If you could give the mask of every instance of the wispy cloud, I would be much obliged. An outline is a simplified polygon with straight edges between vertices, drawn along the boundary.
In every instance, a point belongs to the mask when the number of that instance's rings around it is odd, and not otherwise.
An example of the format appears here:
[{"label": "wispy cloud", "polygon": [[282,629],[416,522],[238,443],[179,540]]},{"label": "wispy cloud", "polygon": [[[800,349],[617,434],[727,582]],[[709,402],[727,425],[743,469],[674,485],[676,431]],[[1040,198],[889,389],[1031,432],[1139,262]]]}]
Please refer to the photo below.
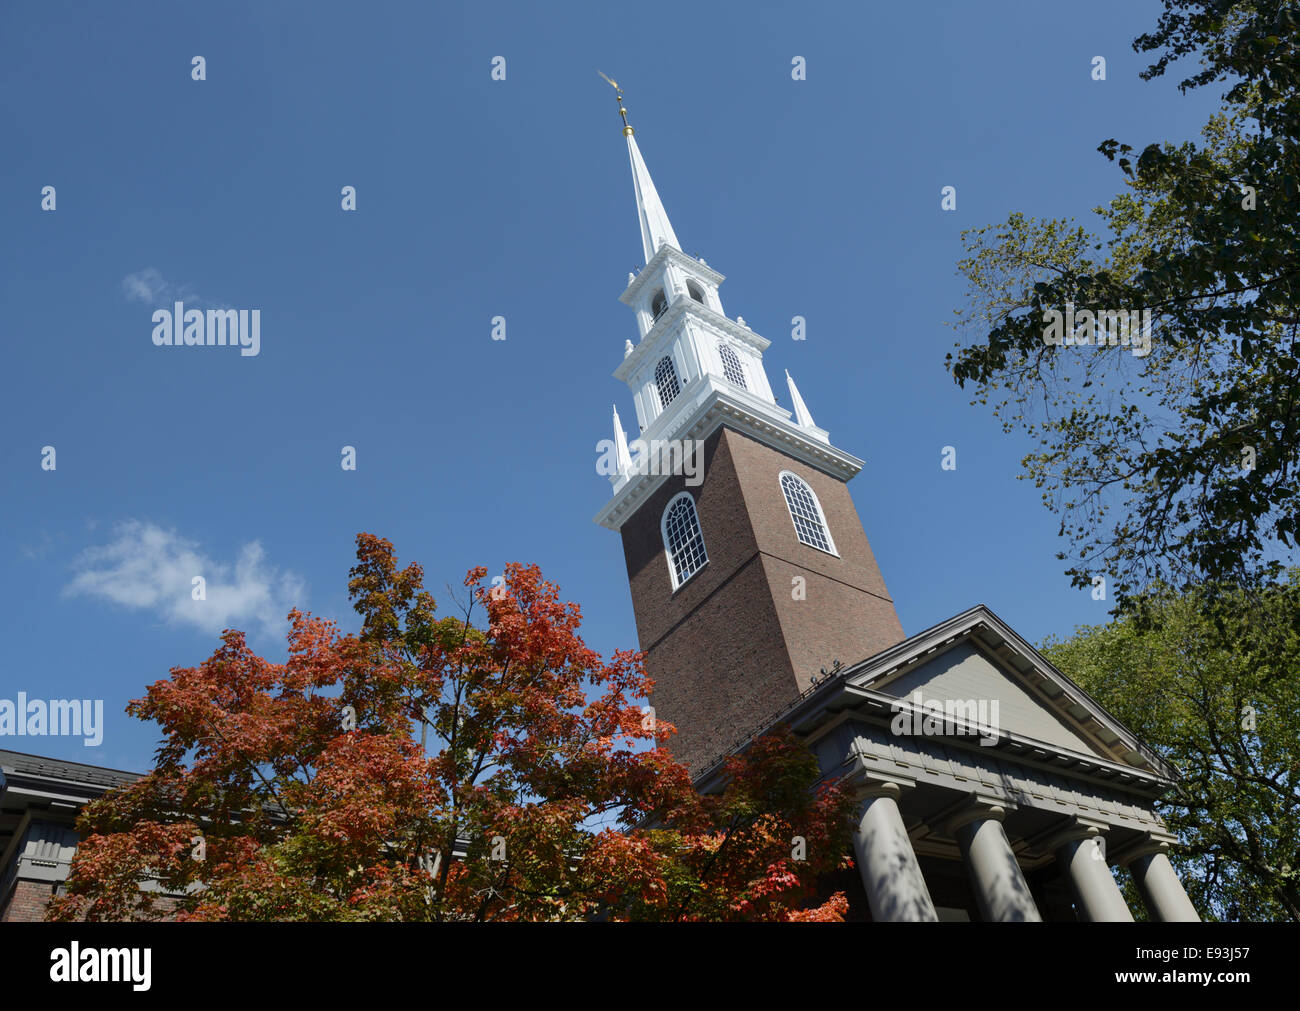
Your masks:
[{"label": "wispy cloud", "polygon": [[[244,544],[233,564],[218,562],[203,553],[195,543],[157,525],[133,520],[117,524],[108,543],[88,548],[74,562],[75,577],[63,589],[66,596],[92,596],[134,610],[149,611],[164,622],[215,635],[228,626],[275,636],[284,633],[284,617],[293,606],[302,606],[306,583],[297,575],[269,565],[259,541]],[[205,581],[206,600],[192,600],[193,580],[200,575]]]},{"label": "wispy cloud", "polygon": [[137,272],[127,275],[122,282],[123,291],[128,300],[157,305],[164,302],[184,301],[194,305],[202,305],[214,308],[223,308],[222,304],[200,296],[189,284],[178,284],[167,280],[157,268],[147,267]]}]

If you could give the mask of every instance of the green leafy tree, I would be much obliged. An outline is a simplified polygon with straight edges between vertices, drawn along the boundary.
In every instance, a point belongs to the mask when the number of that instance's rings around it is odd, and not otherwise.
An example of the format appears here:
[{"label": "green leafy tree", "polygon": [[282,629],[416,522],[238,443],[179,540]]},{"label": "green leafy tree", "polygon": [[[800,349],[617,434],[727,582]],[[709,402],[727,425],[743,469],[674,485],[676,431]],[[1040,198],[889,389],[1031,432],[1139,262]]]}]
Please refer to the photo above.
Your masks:
[{"label": "green leafy tree", "polygon": [[[992,408],[1007,431],[1022,430],[1038,442],[1021,475],[1041,487],[1045,504],[1059,515],[1069,550],[1060,554],[1075,585],[1087,586],[1097,572],[1110,572],[1121,606],[1155,581],[1176,585],[1265,582],[1279,575],[1296,536],[1300,455],[1300,261],[1300,8],[1282,0],[1168,0],[1155,30],[1134,41],[1135,51],[1157,55],[1142,77],[1160,77],[1178,60],[1196,58],[1200,69],[1179,84],[1183,92],[1221,82],[1225,86],[1222,108],[1205,126],[1200,143],[1149,144],[1134,161],[1131,146],[1107,139],[1098,149],[1124,172],[1125,190],[1100,209],[1093,231],[1069,219],[1037,219],[1014,213],[1003,224],[964,232],[966,255],[958,265],[969,286],[967,304],[957,312],[958,352],[947,357],[951,375]],[[1053,313],[1067,308],[1092,313],[1150,310],[1153,322],[1149,354],[1122,345],[1063,346],[1045,343]]]},{"label": "green leafy tree", "polygon": [[1284,581],[1251,593],[1230,587],[1181,593],[1163,588],[1141,600],[1142,608],[1107,625],[1082,627],[1068,641],[1049,641],[1042,650],[1050,660],[1182,772],[1181,782],[1160,804],[1160,813],[1182,842],[1171,855],[1197,908],[1221,919],[1300,919],[1300,661],[1300,568]]}]

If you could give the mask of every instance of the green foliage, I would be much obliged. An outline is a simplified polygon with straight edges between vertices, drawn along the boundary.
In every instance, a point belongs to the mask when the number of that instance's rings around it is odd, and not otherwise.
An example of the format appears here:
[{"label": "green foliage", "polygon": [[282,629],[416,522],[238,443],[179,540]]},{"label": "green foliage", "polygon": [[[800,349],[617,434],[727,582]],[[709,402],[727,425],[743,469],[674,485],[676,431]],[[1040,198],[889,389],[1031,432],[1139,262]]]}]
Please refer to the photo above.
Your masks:
[{"label": "green foliage", "polygon": [[[1107,139],[1098,149],[1125,173],[1125,190],[1100,209],[1095,233],[1070,220],[1011,215],[1003,225],[967,231],[959,270],[969,283],[969,299],[955,321],[965,343],[947,361],[956,382],[973,385],[978,403],[991,403],[1004,428],[1035,436],[1039,448],[1024,459],[1024,478],[1035,481],[1070,544],[1068,573],[1076,586],[1089,586],[1094,572],[1111,572],[1121,606],[1156,580],[1179,585],[1277,579],[1296,535],[1300,449],[1300,264],[1300,11],[1281,0],[1167,0],[1156,31],[1136,39],[1135,50],[1160,54],[1143,77],[1159,76],[1180,57],[1198,56],[1202,70],[1181,82],[1184,90],[1224,81],[1223,109],[1204,126],[1201,143],[1149,144],[1133,162],[1131,146]],[[1045,344],[1046,311],[1064,311],[1068,302],[1079,310],[1152,310],[1153,350],[1143,358],[1124,347],[1072,347]]]},{"label": "green foliage", "polygon": [[1068,641],[1049,641],[1042,651],[1055,664],[1183,774],[1178,788],[1161,803],[1159,812],[1183,843],[1172,855],[1196,908],[1223,919],[1300,919],[1300,647],[1300,569],[1294,569],[1283,583],[1248,591],[1220,586],[1180,594],[1163,588],[1135,602],[1133,612],[1108,625],[1083,627]]}]

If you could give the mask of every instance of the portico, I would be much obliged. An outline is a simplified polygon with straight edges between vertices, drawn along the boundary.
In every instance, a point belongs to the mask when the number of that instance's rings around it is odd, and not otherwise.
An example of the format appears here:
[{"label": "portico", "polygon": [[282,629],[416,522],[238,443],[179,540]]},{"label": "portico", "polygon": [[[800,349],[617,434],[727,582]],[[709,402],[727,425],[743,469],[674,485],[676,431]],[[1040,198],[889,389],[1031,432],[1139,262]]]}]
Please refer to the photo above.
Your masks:
[{"label": "portico", "polygon": [[[1199,920],[1166,854],[1175,842],[1155,811],[1156,800],[1173,785],[1176,773],[986,608],[979,606],[821,682],[777,720],[807,740],[827,776],[852,782],[860,802],[853,854],[872,921],[967,919],[1004,922],[1073,919],[1097,922],[1134,920],[1114,873],[1126,866],[1143,897],[1149,919],[1163,921]],[[997,727],[963,728],[948,720],[896,719],[919,698],[936,704],[955,699],[998,701],[1002,720]],[[897,728],[924,725],[930,732],[899,734]]]}]

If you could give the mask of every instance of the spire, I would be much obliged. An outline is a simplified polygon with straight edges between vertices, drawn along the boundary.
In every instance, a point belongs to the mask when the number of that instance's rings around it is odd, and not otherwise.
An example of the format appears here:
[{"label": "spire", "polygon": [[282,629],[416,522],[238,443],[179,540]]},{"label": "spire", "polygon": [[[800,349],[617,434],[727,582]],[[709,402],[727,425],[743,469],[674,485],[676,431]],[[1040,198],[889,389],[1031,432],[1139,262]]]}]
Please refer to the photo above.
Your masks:
[{"label": "spire", "polygon": [[646,263],[652,259],[660,246],[665,242],[674,247],[680,249],[679,243],[630,129],[626,136],[632,169],[642,238]]},{"label": "spire", "polygon": [[809,428],[816,428],[813,419],[787,369],[785,372],[797,423],[802,427]]},{"label": "spire", "polygon": [[634,138],[634,131],[628,122],[621,90],[616,82],[598,70],[598,74],[615,88],[620,112],[624,124],[623,131],[627,141],[632,171],[645,259],[648,264],[659,248],[665,242],[680,250],[680,245]]},{"label": "spire", "polygon": [[631,460],[626,435],[622,427],[616,406],[613,408],[613,424],[615,436],[616,466],[619,477],[627,475],[631,469]]}]

